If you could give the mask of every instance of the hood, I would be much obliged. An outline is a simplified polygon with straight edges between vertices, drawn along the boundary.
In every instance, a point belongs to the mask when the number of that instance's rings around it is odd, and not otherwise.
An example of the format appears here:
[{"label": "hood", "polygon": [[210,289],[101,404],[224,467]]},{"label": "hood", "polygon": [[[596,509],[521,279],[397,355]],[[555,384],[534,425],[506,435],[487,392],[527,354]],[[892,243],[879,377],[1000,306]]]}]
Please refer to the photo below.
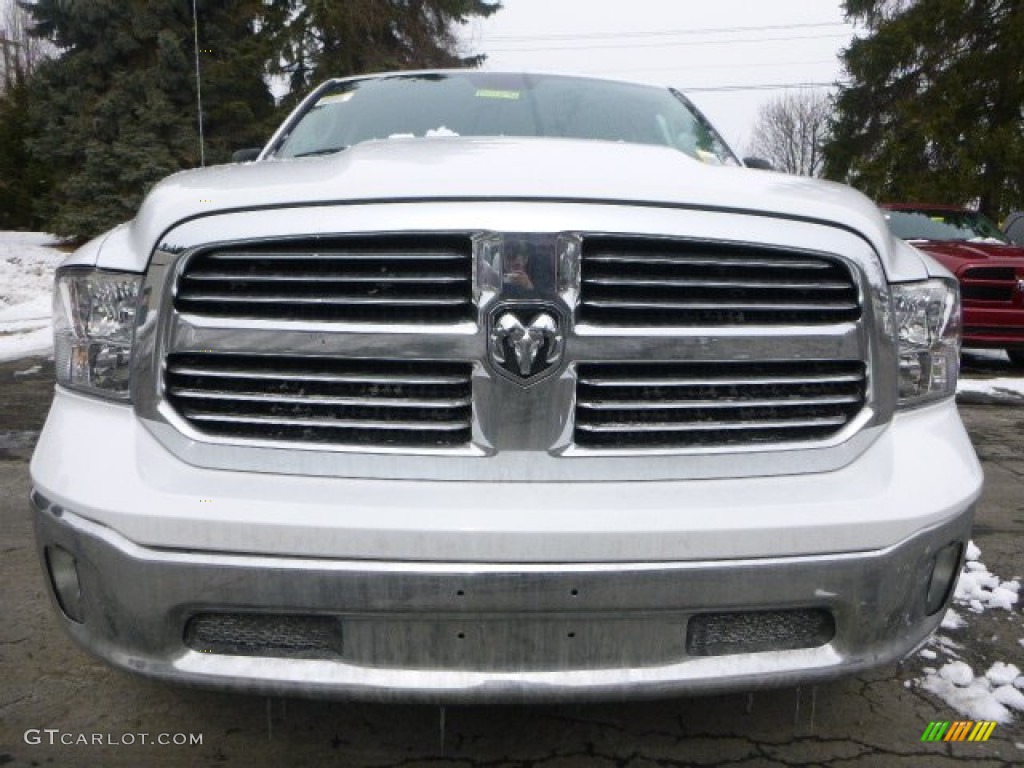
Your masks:
[{"label": "hood", "polygon": [[890,234],[876,206],[860,193],[839,184],[743,168],[706,165],[678,151],[665,147],[564,139],[462,138],[439,137],[366,142],[329,156],[255,162],[179,173],[161,182],[149,194],[132,226],[132,245],[148,255],[166,231],[184,219],[241,209],[338,202],[449,199],[570,199],[721,208],[767,215],[817,220],[857,231],[885,258],[890,249]]},{"label": "hood", "polygon": [[913,245],[948,264],[953,264],[958,268],[970,263],[1014,260],[1024,260],[1024,247],[997,243],[965,241],[912,241]]}]

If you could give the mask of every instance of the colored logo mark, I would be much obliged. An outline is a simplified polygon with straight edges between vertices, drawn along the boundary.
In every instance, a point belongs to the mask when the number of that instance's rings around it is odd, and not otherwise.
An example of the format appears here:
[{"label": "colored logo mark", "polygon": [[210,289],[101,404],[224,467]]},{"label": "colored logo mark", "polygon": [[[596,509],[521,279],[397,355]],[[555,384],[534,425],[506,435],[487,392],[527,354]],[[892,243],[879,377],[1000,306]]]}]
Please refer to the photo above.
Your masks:
[{"label": "colored logo mark", "polygon": [[926,742],[961,742],[966,741],[983,742],[989,739],[996,725],[996,721],[956,721],[952,722],[932,721],[926,728],[921,737],[921,741]]}]

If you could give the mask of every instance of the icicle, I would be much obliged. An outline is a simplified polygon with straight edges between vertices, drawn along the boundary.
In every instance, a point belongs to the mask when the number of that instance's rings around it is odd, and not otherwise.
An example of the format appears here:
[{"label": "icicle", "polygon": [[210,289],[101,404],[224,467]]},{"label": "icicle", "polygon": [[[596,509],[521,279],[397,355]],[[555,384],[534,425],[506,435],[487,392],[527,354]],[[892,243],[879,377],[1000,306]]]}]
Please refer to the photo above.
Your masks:
[{"label": "icicle", "polygon": [[816,686],[812,686],[811,693],[810,723],[810,732],[813,736],[815,723],[816,705]]}]

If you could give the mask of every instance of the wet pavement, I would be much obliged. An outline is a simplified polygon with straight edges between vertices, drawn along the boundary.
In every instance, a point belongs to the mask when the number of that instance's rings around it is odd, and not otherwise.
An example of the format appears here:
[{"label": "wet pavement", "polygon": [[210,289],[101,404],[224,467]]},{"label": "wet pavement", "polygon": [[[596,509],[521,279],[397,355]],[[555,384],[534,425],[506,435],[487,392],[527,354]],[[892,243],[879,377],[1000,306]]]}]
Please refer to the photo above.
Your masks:
[{"label": "wet pavement", "polygon": [[[51,397],[53,363],[27,360],[0,364],[0,547],[4,622],[0,626],[0,766],[315,766],[553,768],[633,766],[849,766],[860,768],[1024,765],[1024,712],[1011,724],[1000,724],[986,743],[929,743],[919,741],[929,721],[967,719],[915,684],[926,666],[942,663],[917,656],[866,675],[818,686],[663,701],[582,705],[447,708],[260,698],[171,687],[115,671],[78,649],[62,630],[48,602],[34,548],[27,505],[29,457]],[[960,408],[985,469],[987,481],[973,537],[989,570],[1005,579],[1024,576],[1024,403],[968,400]],[[940,633],[959,647],[956,653],[979,673],[998,660],[1024,665],[1024,618],[1019,603],[1012,612],[993,609],[977,615],[962,610],[967,626]],[[967,376],[1012,376],[1005,363],[965,358]],[[201,744],[173,744],[199,736]]]}]

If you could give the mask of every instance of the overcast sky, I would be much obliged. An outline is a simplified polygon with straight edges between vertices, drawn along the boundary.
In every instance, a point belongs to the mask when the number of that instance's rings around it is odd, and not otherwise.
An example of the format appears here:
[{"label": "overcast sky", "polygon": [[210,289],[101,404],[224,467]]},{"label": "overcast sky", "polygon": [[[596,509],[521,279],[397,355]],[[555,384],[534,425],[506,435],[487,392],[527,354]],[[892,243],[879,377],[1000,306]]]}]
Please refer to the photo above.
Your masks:
[{"label": "overcast sky", "polygon": [[[844,22],[840,0],[634,0],[628,2],[601,0],[503,0],[504,7],[489,19],[469,25],[464,38],[470,51],[487,54],[486,69],[527,69],[611,76],[675,86],[685,91],[739,152],[745,152],[760,105],[785,90],[750,87],[834,82],[843,76],[837,54],[850,42],[854,29]],[[743,87],[736,90],[699,90]]]}]

